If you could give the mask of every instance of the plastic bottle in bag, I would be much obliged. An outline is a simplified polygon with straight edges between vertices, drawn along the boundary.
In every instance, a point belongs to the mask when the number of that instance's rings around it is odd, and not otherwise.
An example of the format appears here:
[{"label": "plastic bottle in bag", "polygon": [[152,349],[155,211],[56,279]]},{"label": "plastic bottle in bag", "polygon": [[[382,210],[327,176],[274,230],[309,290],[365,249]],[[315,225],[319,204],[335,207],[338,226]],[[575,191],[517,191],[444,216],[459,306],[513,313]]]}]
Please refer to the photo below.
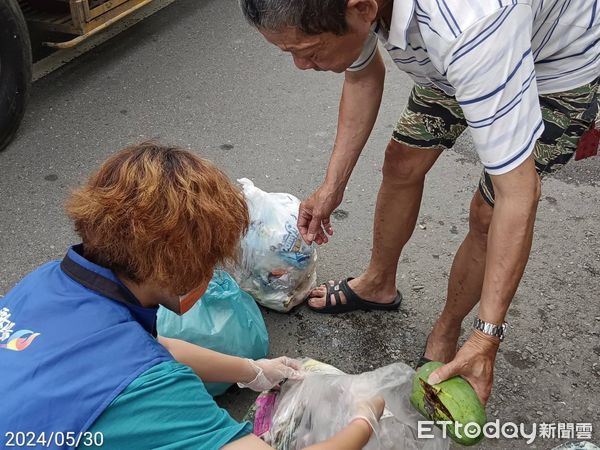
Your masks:
[{"label": "plastic bottle in bag", "polygon": [[241,254],[240,263],[232,274],[242,289],[254,297],[258,303],[268,308],[282,312],[287,312],[305,300],[309,293],[316,285],[316,267],[317,253],[314,245],[307,245],[301,237],[297,228],[297,221],[300,202],[298,198],[286,193],[267,193],[258,188],[249,180],[244,178],[239,180],[249,208],[250,224],[248,232],[241,243]]}]

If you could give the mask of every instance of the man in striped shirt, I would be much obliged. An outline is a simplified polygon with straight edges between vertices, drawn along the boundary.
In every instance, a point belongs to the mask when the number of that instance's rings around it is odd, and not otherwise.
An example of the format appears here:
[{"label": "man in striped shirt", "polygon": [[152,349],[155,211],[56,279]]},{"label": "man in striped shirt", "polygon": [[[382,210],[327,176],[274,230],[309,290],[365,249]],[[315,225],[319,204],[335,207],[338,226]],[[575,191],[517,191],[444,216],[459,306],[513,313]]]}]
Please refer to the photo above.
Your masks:
[{"label": "man in striped shirt", "polygon": [[[272,43],[292,55],[297,68],[345,72],[336,139],[324,183],[301,205],[298,225],[306,241],[324,244],[332,233],[330,214],[341,203],[344,189],[375,122],[383,91],[385,68],[377,45],[378,39],[400,69],[416,81],[409,102],[396,127],[385,153],[383,176],[375,211],[373,250],[369,267],[358,278],[326,283],[314,291],[308,306],[320,312],[333,313],[359,309],[398,309],[401,297],[395,285],[398,258],[416,223],[426,174],[444,149],[452,147],[456,139],[468,126],[484,170],[471,204],[469,232],[456,255],[451,271],[446,306],[429,334],[424,357],[448,363],[430,376],[431,384],[461,374],[471,383],[485,404],[491,391],[496,353],[505,329],[502,325],[528,259],[540,189],[540,176],[557,170],[573,156],[580,137],[593,123],[600,70],[600,0],[240,0],[245,17]],[[479,306],[476,328],[462,347],[456,351],[462,321],[478,302]]]}]

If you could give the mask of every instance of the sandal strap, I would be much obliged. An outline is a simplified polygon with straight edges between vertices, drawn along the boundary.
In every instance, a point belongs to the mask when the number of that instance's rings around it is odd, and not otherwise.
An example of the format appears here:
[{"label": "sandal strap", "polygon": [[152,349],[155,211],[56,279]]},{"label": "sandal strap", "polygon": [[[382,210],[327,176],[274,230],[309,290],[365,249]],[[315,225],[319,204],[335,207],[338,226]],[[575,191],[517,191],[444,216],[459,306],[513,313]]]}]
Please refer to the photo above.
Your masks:
[{"label": "sandal strap", "polygon": [[[342,304],[340,293],[341,281],[332,285],[327,282],[327,290],[325,307],[334,307],[338,305]],[[336,301],[336,305],[332,305],[331,300],[331,295],[333,295]],[[342,290],[343,293],[343,287]]]},{"label": "sandal strap", "polygon": [[[398,310],[402,297],[399,291],[396,298],[391,304],[386,304],[380,305],[374,302],[362,299],[358,294],[356,294],[348,284],[353,278],[350,277],[331,284],[328,282],[320,285],[326,287],[326,294],[325,305],[322,307],[313,307],[309,304],[308,306],[311,310],[322,313],[336,314],[358,310]],[[342,302],[341,295],[342,291],[345,296],[345,302]],[[333,306],[331,297],[333,295],[336,302]]]},{"label": "sandal strap", "polygon": [[348,283],[353,278],[349,278],[341,281],[340,280],[339,287],[341,290],[345,295],[346,300],[346,304],[350,304],[357,303],[356,300],[357,295],[350,287]]}]

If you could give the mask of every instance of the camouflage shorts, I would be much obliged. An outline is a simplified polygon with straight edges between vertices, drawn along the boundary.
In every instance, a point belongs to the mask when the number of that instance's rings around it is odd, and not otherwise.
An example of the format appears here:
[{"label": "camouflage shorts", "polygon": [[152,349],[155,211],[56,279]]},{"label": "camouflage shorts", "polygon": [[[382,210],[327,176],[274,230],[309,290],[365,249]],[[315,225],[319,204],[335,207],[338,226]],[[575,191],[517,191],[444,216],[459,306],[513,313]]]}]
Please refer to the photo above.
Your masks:
[{"label": "camouflage shorts", "polygon": [[[571,159],[576,150],[579,139],[590,126],[596,116],[600,99],[598,95],[599,78],[592,82],[570,91],[540,95],[539,99],[545,128],[543,133],[536,143],[534,150],[535,165],[540,177],[558,170]],[[456,140],[467,127],[463,113],[455,98],[434,87],[414,85],[406,108],[394,130],[392,138],[396,141],[414,147],[428,149],[445,149],[453,147]],[[490,176],[483,170],[478,189],[490,206],[494,206],[494,191]]]}]

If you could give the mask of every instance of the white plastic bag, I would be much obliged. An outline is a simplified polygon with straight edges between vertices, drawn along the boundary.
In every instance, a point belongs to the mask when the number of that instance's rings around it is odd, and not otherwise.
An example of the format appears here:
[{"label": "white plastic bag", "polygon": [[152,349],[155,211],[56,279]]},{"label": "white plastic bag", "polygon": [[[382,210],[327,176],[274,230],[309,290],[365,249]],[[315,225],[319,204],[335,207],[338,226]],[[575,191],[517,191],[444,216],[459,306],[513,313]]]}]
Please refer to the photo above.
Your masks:
[{"label": "white plastic bag", "polygon": [[435,438],[425,439],[418,439],[418,421],[424,419],[412,407],[409,400],[415,371],[405,364],[397,363],[358,375],[348,375],[331,366],[312,360],[305,360],[303,364],[307,373],[303,381],[287,381],[281,386],[281,390],[277,395],[268,428],[260,437],[278,450],[296,450],[326,440],[344,428],[351,421],[354,407],[358,401],[382,395],[386,402],[386,408],[380,422],[380,426],[365,448],[371,450],[447,450],[450,443],[449,439],[442,439],[440,430],[434,427],[431,431],[427,429],[427,434],[434,434]]},{"label": "white plastic bag", "polygon": [[292,195],[283,193],[267,193],[258,188],[249,180],[244,178],[237,181],[243,186],[243,191],[248,205],[250,217],[250,227],[241,244],[241,260],[233,275],[242,289],[250,294],[263,306],[286,313],[304,300],[316,285],[316,264],[317,254],[314,245],[307,245],[302,239],[297,228],[297,220],[300,201]]}]

